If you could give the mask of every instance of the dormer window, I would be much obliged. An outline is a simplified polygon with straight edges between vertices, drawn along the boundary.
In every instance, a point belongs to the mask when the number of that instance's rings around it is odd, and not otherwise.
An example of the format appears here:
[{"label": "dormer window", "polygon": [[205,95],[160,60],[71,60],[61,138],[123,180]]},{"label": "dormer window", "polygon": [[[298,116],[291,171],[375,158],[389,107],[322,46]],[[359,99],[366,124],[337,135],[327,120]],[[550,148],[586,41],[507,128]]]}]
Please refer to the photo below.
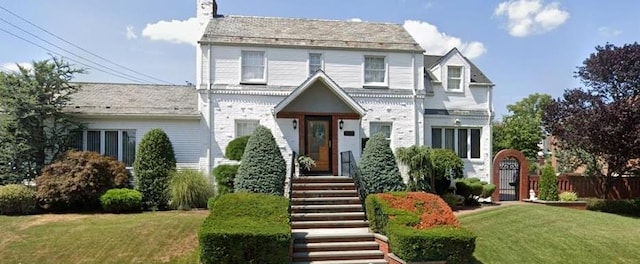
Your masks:
[{"label": "dormer window", "polygon": [[381,86],[386,87],[387,83],[386,58],[383,56],[365,56],[364,67],[364,86]]},{"label": "dormer window", "polygon": [[266,83],[265,51],[241,51],[241,83]]},{"label": "dormer window", "polygon": [[463,90],[463,67],[461,66],[448,66],[447,69],[447,91],[455,91],[459,92]]}]

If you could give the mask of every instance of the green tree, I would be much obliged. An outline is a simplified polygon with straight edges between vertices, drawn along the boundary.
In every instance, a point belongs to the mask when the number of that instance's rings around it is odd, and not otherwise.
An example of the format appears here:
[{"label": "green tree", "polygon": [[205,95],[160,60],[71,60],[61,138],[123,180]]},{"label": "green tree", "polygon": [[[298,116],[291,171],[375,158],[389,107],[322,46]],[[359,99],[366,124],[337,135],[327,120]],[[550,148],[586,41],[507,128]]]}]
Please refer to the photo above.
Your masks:
[{"label": "green tree", "polygon": [[542,170],[542,173],[540,177],[539,190],[539,199],[549,201],[556,201],[559,199],[558,194],[557,177],[554,170],[552,166],[548,165],[545,165]]},{"label": "green tree", "polygon": [[169,138],[162,129],[157,128],[151,130],[144,135],[138,146],[138,148],[133,166],[136,180],[136,189],[142,193],[143,197],[143,206],[148,209],[153,210],[163,210],[167,208],[169,196],[168,189],[169,180],[171,173],[176,169],[176,161],[173,147]]},{"label": "green tree", "polygon": [[493,122],[493,148],[494,154],[503,149],[507,149],[511,148],[519,150],[530,160],[535,160],[540,149],[538,145],[545,136],[542,125],[542,117],[545,109],[552,101],[551,95],[535,93],[513,104],[507,106],[508,114],[502,117],[502,121],[497,121]]},{"label": "green tree", "polygon": [[282,195],[284,192],[284,183],[286,175],[286,163],[270,130],[263,126],[258,126],[254,131],[248,141],[242,158],[242,162],[239,167],[233,184],[236,192],[264,193]]},{"label": "green tree", "polygon": [[430,149],[424,146],[414,146],[408,147],[401,147],[396,150],[398,160],[408,167],[409,180],[407,186],[408,191],[430,191],[434,181],[432,178],[432,162],[430,156]]},{"label": "green tree", "polygon": [[384,133],[380,132],[375,134],[368,140],[361,159],[359,166],[367,193],[376,193],[405,190],[405,186],[398,168],[395,157],[391,149]]},{"label": "green tree", "polygon": [[81,126],[62,110],[69,102],[73,94],[79,90],[81,86],[69,84],[75,74],[84,73],[84,69],[76,69],[65,61],[55,57],[51,59],[40,61],[34,61],[31,69],[18,65],[19,71],[11,73],[0,73],[0,128],[0,184],[19,183],[25,180],[32,180],[37,176],[48,161],[56,159],[69,149],[72,141],[72,132]]}]

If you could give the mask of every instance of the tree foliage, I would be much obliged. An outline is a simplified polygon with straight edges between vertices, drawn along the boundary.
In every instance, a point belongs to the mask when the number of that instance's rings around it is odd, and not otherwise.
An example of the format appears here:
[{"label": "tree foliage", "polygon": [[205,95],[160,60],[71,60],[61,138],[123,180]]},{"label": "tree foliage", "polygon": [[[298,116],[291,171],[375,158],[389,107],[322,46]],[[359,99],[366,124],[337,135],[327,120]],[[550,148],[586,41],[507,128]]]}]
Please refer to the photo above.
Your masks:
[{"label": "tree foliage", "polygon": [[167,208],[169,198],[168,189],[169,177],[176,167],[176,160],[172,144],[168,136],[162,129],[157,128],[151,130],[145,134],[139,144],[135,159],[133,166],[136,179],[136,189],[142,193],[143,197],[143,206],[148,209],[155,210],[163,210]]},{"label": "tree foliage", "polygon": [[384,133],[380,132],[375,134],[368,140],[361,159],[359,166],[367,193],[376,193],[405,190],[405,186],[402,179],[395,157],[391,149]]},{"label": "tree foliage", "polygon": [[54,160],[63,154],[71,145],[71,132],[79,128],[79,124],[73,121],[70,115],[62,110],[71,101],[71,95],[78,91],[80,86],[68,84],[76,74],[83,73],[84,69],[77,69],[61,59],[53,58],[46,60],[32,62],[32,70],[18,65],[19,71],[11,73],[0,73],[0,184],[15,183],[33,179],[38,175],[48,160]]},{"label": "tree foliage", "polygon": [[555,100],[547,108],[543,119],[546,127],[559,141],[559,147],[566,149],[579,149],[587,153],[603,165],[594,174],[604,178],[603,195],[607,195],[611,185],[611,177],[624,174],[637,168],[640,154],[640,44],[634,43],[620,47],[610,44],[596,47],[596,52],[590,55],[577,70],[576,77],[580,79],[587,88],[566,90],[562,97]]},{"label": "tree foliage", "polygon": [[557,177],[554,170],[552,166],[548,165],[544,165],[540,178],[539,189],[539,193],[538,195],[539,199],[547,201],[556,201],[559,199],[558,192],[558,188]]},{"label": "tree foliage", "polygon": [[528,159],[535,159],[540,149],[538,145],[544,137],[542,126],[542,117],[546,106],[550,104],[552,100],[551,95],[535,93],[513,104],[507,106],[509,113],[503,117],[503,121],[497,121],[493,123],[493,148],[494,154],[503,149],[516,149],[522,152]]},{"label": "tree foliage", "polygon": [[432,186],[432,162],[430,156],[430,149],[424,146],[414,146],[408,147],[401,147],[396,150],[398,160],[408,167],[409,179],[407,185],[407,191],[427,191],[431,190],[430,186]]},{"label": "tree foliage", "polygon": [[284,193],[284,183],[286,175],[286,164],[273,135],[269,129],[263,126],[258,126],[254,131],[248,141],[242,158],[242,162],[239,167],[233,184],[236,192],[240,192],[263,193],[281,195]]}]

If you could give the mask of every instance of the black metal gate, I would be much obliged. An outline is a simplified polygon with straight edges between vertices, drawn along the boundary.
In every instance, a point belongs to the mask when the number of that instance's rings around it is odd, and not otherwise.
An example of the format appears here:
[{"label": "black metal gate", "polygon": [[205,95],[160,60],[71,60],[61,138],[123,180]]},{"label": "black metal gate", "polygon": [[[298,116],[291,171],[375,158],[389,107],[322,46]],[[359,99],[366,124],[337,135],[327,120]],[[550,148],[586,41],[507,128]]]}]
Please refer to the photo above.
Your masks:
[{"label": "black metal gate", "polygon": [[520,165],[516,158],[512,157],[509,157],[500,162],[499,170],[500,168],[499,174],[500,178],[499,185],[499,197],[500,201],[514,201],[519,200],[518,194],[519,188]]}]

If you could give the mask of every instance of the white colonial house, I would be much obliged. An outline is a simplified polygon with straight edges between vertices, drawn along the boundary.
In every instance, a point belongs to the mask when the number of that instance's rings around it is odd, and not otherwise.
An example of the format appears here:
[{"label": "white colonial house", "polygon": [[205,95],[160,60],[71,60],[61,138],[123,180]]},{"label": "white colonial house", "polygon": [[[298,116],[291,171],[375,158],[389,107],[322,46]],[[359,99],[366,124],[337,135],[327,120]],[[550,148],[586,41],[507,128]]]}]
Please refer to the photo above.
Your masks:
[{"label": "white colonial house", "polygon": [[197,48],[197,82],[195,86],[132,85],[126,84],[83,84],[83,90],[76,95],[71,109],[78,114],[87,125],[87,130],[78,141],[78,147],[111,155],[131,164],[137,143],[150,128],[159,127],[166,131],[173,143],[179,165],[209,172],[216,166],[226,162],[224,151],[229,142],[237,137],[251,134],[255,126],[262,125],[271,129],[286,161],[290,163],[292,152],[310,156],[318,163],[313,172],[338,176],[341,171],[340,153],[349,150],[358,161],[368,136],[380,131],[386,134],[393,149],[415,145],[452,149],[464,160],[466,176],[490,181],[492,94],[493,83],[455,48],[443,56],[429,56],[403,27],[397,24],[310,19],[219,15],[211,0],[199,0],[199,20],[207,26]]}]

